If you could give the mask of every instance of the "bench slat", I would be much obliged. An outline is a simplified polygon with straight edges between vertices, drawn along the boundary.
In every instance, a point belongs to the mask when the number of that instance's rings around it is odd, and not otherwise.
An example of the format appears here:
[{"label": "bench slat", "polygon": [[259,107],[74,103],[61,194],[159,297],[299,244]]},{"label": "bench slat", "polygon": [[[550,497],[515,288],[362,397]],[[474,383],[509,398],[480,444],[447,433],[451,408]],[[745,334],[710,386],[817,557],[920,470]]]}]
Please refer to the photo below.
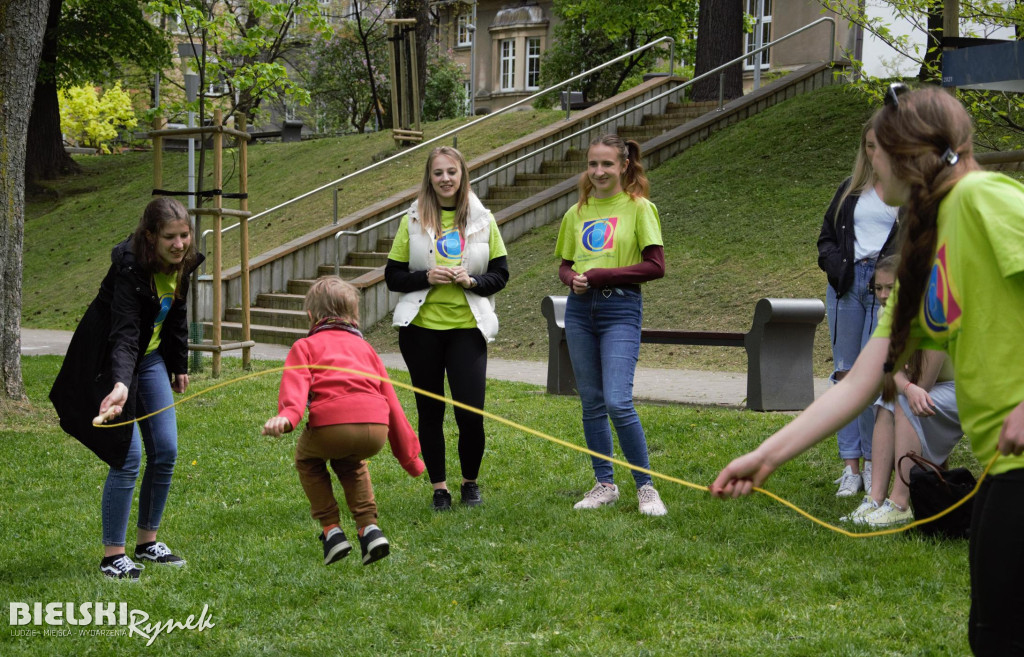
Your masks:
[{"label": "bench slat", "polygon": [[641,343],[708,346],[745,347],[745,340],[746,334],[731,332],[715,332],[669,329],[646,329],[641,329]]}]

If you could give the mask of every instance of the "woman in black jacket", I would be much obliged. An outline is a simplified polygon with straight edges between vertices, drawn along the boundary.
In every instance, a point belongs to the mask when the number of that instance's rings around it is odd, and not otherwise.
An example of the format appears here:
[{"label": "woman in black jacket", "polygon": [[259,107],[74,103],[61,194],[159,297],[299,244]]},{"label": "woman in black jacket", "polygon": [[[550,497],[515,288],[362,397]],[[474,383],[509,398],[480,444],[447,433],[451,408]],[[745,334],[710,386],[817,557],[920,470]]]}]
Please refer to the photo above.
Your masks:
[{"label": "woman in black jacket", "polygon": [[144,446],[147,462],[140,492],[136,560],[180,566],[186,563],[155,538],[167,498],[177,454],[176,418],[173,407],[147,419],[120,427],[103,428],[92,425],[97,412],[105,421],[118,417],[129,420],[173,405],[172,390],[182,394],[188,387],[186,301],[191,273],[203,258],[195,253],[192,225],[186,209],[174,199],[159,198],[149,202],[134,233],[111,250],[111,264],[98,293],[78,325],[50,395],[59,416],[62,429],[86,445],[110,466],[102,496],[103,558],[99,569],[108,577],[138,579],[140,568],[125,552],[125,539],[133,494]]},{"label": "woman in black jacket", "polygon": [[[886,205],[880,198],[880,185],[871,164],[871,157],[877,145],[870,121],[863,128],[852,175],[840,185],[825,214],[818,242],[818,264],[828,277],[827,308],[834,363],[833,382],[837,382],[845,376],[874,330],[880,305],[875,300],[870,287],[876,261],[894,251],[898,226],[898,208]],[[840,484],[836,495],[842,497],[852,496],[861,490],[870,490],[871,468],[871,444],[874,421],[873,409],[869,408],[837,433],[839,454],[845,465],[843,473],[834,483]]]}]

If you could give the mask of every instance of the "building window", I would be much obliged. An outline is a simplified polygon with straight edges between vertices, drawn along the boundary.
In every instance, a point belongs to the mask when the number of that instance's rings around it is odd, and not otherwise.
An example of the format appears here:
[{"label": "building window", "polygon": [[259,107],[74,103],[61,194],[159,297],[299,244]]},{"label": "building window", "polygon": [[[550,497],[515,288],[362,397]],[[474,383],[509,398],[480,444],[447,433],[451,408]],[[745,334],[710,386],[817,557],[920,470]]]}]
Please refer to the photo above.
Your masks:
[{"label": "building window", "polygon": [[538,37],[532,37],[526,39],[526,85],[527,89],[538,89],[540,84],[541,39]]},{"label": "building window", "polygon": [[473,36],[472,32],[469,28],[470,24],[471,15],[463,13],[458,16],[458,26],[457,47],[467,47],[472,45],[472,40]]},{"label": "building window", "polygon": [[500,88],[505,91],[514,89],[515,79],[515,39],[505,39],[500,42]]},{"label": "building window", "polygon": [[[772,0],[763,0],[764,15],[762,19],[762,46],[770,42],[772,15]],[[750,33],[745,35],[745,48],[744,52],[749,52],[756,49],[756,35],[754,30]],[[756,18],[757,14],[759,0],[746,0],[746,12]],[[770,50],[765,50],[760,53],[760,65],[762,69],[769,69],[769,56]],[[753,70],[754,64],[754,57],[751,57],[744,61],[744,70]]]}]

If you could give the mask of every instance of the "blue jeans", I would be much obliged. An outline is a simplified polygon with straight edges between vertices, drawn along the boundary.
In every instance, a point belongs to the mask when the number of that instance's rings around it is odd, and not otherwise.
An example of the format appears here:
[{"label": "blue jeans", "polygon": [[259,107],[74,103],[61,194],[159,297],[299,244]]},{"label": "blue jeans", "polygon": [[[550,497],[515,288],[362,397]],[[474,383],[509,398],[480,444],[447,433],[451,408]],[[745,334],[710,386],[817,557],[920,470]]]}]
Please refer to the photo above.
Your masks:
[{"label": "blue jeans", "polygon": [[[172,407],[154,416],[135,423],[131,444],[123,468],[110,468],[102,494],[102,520],[103,544],[107,546],[124,546],[135,484],[140,470],[142,446],[145,446],[147,462],[139,497],[138,528],[145,530],[158,530],[169,491],[177,454],[176,410]],[[158,350],[143,358],[138,374],[138,398],[136,410],[138,417],[169,406],[173,403],[168,371]]]},{"label": "blue jeans", "polygon": [[[630,464],[649,470],[648,452],[645,435],[633,403],[633,381],[639,353],[642,312],[642,298],[640,293],[629,288],[607,288],[603,290],[591,290],[581,296],[570,292],[566,305],[565,320],[566,338],[582,406],[582,416],[585,438],[588,449],[612,457],[613,445],[609,419],[614,426],[623,453]],[[613,483],[613,468],[611,462],[592,456],[592,462],[597,482]],[[637,488],[651,482],[651,477],[646,473],[632,471]]]},{"label": "blue jeans", "polygon": [[[835,291],[830,284],[827,288],[827,311],[832,345],[834,368],[831,380],[836,382],[836,373],[849,371],[876,327],[880,305],[868,287],[874,272],[875,261],[863,260],[855,263],[855,275],[853,284],[847,292],[837,300]],[[837,432],[839,454],[841,459],[871,458],[871,445],[874,422],[874,410],[870,406],[854,420]]]}]

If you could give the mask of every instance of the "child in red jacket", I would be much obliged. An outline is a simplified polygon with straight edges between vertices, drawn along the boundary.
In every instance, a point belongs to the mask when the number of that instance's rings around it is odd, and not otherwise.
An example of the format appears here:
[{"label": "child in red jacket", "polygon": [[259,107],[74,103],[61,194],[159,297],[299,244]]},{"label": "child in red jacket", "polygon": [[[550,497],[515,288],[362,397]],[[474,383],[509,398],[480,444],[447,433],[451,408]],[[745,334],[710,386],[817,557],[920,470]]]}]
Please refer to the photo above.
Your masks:
[{"label": "child in red jacket", "polygon": [[301,368],[305,365],[343,368],[387,377],[387,373],[378,355],[358,330],[359,294],[355,287],[337,277],[325,276],[314,282],[303,303],[312,324],[308,335],[294,343],[286,359],[286,368],[280,385],[278,414],[264,424],[263,435],[279,436],[296,428],[308,405],[309,419],[297,442],[295,461],[301,484],[310,502],[312,517],[321,523],[325,566],[345,557],[353,549],[339,525],[340,517],[327,466],[327,461],[339,479],[357,527],[364,566],[389,555],[389,543],[377,524],[377,508],[365,459],[377,454],[388,441],[393,454],[412,477],[423,473],[419,440],[407,420],[390,382],[334,369]]}]

